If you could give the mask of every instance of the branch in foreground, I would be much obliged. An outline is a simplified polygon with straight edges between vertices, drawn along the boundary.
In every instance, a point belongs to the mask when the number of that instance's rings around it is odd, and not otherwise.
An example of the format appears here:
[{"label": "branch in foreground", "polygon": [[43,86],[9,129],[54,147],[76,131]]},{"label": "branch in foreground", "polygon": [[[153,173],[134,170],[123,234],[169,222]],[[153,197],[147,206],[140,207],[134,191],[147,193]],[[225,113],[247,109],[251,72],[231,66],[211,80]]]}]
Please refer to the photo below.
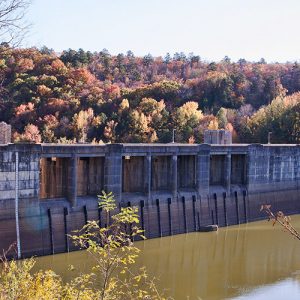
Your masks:
[{"label": "branch in foreground", "polygon": [[0,0],[0,44],[8,44],[12,47],[19,46],[25,35],[29,27],[29,25],[25,18],[26,13],[31,1],[32,0]]},{"label": "branch in foreground", "polygon": [[273,213],[271,209],[271,205],[262,205],[260,211],[261,211],[265,212],[268,216],[268,221],[272,220],[271,221],[273,222],[273,226],[277,223],[279,224],[293,236],[299,240],[300,240],[300,233],[295,229],[291,223],[291,217],[289,216],[285,216],[283,212],[281,211],[276,212],[278,213]]}]

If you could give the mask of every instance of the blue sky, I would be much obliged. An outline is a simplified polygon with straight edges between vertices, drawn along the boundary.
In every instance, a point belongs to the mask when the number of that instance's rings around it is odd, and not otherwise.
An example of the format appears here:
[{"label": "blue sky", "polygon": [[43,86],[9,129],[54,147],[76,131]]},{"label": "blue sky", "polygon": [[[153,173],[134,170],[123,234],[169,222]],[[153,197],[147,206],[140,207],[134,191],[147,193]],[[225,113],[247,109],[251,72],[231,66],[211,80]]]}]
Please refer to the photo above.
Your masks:
[{"label": "blue sky", "polygon": [[274,61],[282,62],[300,60],[300,0],[294,0],[128,0],[34,0],[27,17],[32,24],[31,31],[23,46],[35,46],[40,47],[44,45],[57,51],[70,48],[76,49],[80,48],[93,51],[99,51],[105,48],[114,54],[131,50],[137,55],[143,55],[150,53],[155,56],[164,56],[168,51],[172,54],[176,52],[193,52],[206,60],[220,60],[226,55],[235,60],[242,58],[252,61],[256,61],[263,57],[269,62]]}]

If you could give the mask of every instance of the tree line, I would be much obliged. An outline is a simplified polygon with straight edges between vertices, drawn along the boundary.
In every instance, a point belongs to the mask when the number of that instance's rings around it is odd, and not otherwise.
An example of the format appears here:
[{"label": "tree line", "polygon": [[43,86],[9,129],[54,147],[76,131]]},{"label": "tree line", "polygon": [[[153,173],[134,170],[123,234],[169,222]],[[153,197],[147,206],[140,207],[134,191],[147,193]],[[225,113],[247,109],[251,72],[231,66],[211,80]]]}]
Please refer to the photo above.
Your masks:
[{"label": "tree line", "polygon": [[63,143],[84,142],[171,142],[172,132],[176,128],[176,141],[188,143],[202,143],[204,129],[227,129],[231,131],[235,142],[266,142],[268,134],[271,130],[273,142],[282,143],[299,143],[300,85],[300,66],[297,62],[277,63],[267,63],[262,59],[258,62],[249,62],[243,59],[233,63],[227,56],[219,62],[207,62],[193,54],[175,53],[172,57],[169,53],[164,57],[154,57],[149,54],[143,57],[137,57],[130,50],[125,54],[112,55],[106,50],[92,53],[84,50],[66,50],[59,54],[48,48],[11,48],[6,44],[1,44],[0,55],[0,119],[12,125],[14,141],[57,142]]}]

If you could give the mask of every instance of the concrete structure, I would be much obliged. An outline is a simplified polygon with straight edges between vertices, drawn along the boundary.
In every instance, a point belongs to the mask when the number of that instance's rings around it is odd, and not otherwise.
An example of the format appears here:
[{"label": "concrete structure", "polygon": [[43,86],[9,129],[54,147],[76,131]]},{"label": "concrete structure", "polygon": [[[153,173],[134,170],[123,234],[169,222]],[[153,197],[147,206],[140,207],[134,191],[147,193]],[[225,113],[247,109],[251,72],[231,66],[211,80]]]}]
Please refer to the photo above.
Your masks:
[{"label": "concrete structure", "polygon": [[[120,206],[135,205],[139,206],[143,227],[148,238],[194,231],[201,226],[213,224],[224,226],[256,220],[264,217],[259,210],[261,204],[270,203],[275,210],[282,210],[288,213],[300,213],[299,193],[300,173],[300,145],[254,145],[162,144],[118,144],[96,145],[22,144],[0,145],[0,249],[6,248],[17,239],[16,230],[16,217],[19,222],[20,248],[22,256],[39,255],[68,251],[74,249],[66,234],[81,227],[89,219],[95,219],[104,224],[104,214],[98,209],[96,196],[102,190],[113,192]],[[15,210],[16,198],[18,202],[18,218]]]},{"label": "concrete structure", "polygon": [[0,122],[0,144],[6,144],[11,143],[11,125],[9,125],[4,122]]},{"label": "concrete structure", "polygon": [[222,129],[220,130],[205,130],[204,133],[204,143],[211,144],[221,144],[225,145],[228,144],[232,144],[232,134],[231,132],[227,130]]}]

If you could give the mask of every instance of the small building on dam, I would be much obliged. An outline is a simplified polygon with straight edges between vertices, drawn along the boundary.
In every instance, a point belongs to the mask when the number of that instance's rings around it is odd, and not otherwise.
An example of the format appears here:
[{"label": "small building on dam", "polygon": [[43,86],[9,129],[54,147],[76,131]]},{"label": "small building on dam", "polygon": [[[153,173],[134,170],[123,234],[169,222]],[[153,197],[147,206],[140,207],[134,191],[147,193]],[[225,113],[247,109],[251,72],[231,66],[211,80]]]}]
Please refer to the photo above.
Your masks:
[{"label": "small building on dam", "polygon": [[[98,207],[97,196],[102,190],[113,192],[119,206],[138,206],[141,219],[141,225],[145,230],[145,235],[150,238],[196,231],[201,226],[216,224],[220,226],[227,226],[257,220],[265,217],[260,211],[261,204],[271,204],[275,211],[282,210],[286,213],[300,213],[299,189],[300,177],[300,145],[222,144],[108,144],[103,145],[83,144],[8,144],[0,144],[0,248],[5,249],[18,240],[21,256],[41,255],[69,251],[75,249],[66,235],[80,228],[90,219],[98,220],[104,227],[105,215]],[[16,224],[19,228],[19,237],[16,233]]]}]

